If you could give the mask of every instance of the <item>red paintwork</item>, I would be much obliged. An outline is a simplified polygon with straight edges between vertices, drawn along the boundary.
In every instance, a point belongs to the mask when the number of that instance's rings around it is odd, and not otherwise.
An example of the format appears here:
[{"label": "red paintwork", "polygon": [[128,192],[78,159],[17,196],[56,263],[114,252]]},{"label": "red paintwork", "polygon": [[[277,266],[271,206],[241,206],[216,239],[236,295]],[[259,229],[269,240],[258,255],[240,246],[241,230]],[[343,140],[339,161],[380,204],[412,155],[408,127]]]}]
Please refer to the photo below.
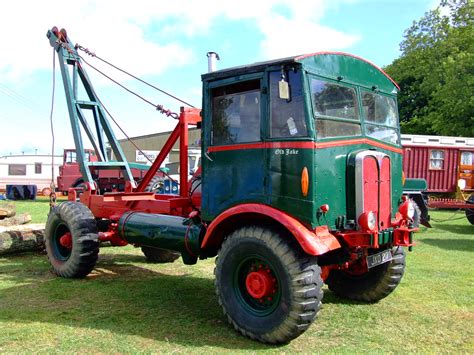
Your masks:
[{"label": "red paintwork", "polygon": [[[369,222],[368,222],[370,211],[365,211],[360,215],[358,219],[358,223],[362,232],[365,232],[370,233]],[[374,226],[373,230],[376,230],[376,226]]]},{"label": "red paintwork", "polygon": [[362,144],[366,144],[397,153],[402,155],[402,149],[369,139],[365,138],[358,139],[340,140],[335,141],[323,142],[316,143],[316,149],[328,148],[332,147],[349,145]]},{"label": "red paintwork", "polygon": [[311,56],[330,54],[347,56],[352,57],[365,62],[372,66],[382,73],[385,76],[395,85],[398,90],[400,90],[400,88],[398,85],[387,73],[377,66],[369,61],[365,59],[355,55],[343,52],[321,51],[323,52],[317,52],[300,56],[293,58],[296,60],[301,60],[308,57],[313,57]]},{"label": "red paintwork", "polygon": [[321,277],[323,281],[326,281],[329,275],[331,270],[335,269],[334,265],[323,265],[325,266],[321,266]]},{"label": "red paintwork", "polygon": [[[66,192],[71,188],[79,181],[83,179],[78,162],[77,161],[71,162],[67,162],[67,153],[77,151],[74,149],[65,149],[63,155],[63,164],[59,168],[59,174],[57,178],[57,191]],[[90,168],[92,175],[99,177],[97,180],[100,188],[112,190],[113,186],[117,186],[124,183],[123,173],[119,170],[103,170],[95,167]],[[90,149],[85,149],[85,152],[89,153],[89,162],[97,162],[98,158],[95,154],[94,150]],[[131,169],[132,174],[135,179],[141,179],[144,173],[140,170],[136,169]]]},{"label": "red paintwork", "polygon": [[267,267],[268,268],[262,268],[256,271],[253,271],[248,274],[246,278],[246,290],[253,298],[257,299],[261,299],[269,296],[275,293],[277,285],[275,277],[271,274],[271,270]]},{"label": "red paintwork", "polygon": [[[88,183],[85,184],[85,191],[80,197],[80,201],[90,209],[96,218],[103,218],[115,221],[119,220],[122,214],[130,210],[151,213],[183,216],[187,216],[192,211],[193,207],[191,199],[189,196],[187,177],[187,168],[180,171],[181,191],[180,196],[172,195],[159,195],[152,192],[143,192],[150,181],[155,175],[164,159],[168,155],[178,138],[182,138],[180,157],[181,161],[185,161],[184,166],[187,167],[188,158],[187,153],[187,138],[188,125],[200,123],[200,109],[182,108],[177,126],[168,139],[157,158],[148,171],[141,182],[135,190],[130,182],[125,182],[125,191],[106,193],[99,195],[95,189],[91,189]],[[119,244],[121,239],[114,235],[114,229],[113,227],[106,233],[102,233],[102,238]],[[69,200],[75,199],[75,196],[71,195]],[[195,195],[194,201],[200,203]]]},{"label": "red paintwork", "polygon": [[330,207],[329,206],[328,204],[324,204],[319,207],[319,208],[323,213],[327,213],[328,212]]},{"label": "red paintwork", "polygon": [[[71,162],[67,162],[67,157],[68,153],[77,151],[74,149],[65,149],[63,152],[63,164],[59,168],[59,174],[57,178],[57,187],[59,191],[66,191],[70,188],[80,179],[82,179],[82,175],[80,171],[79,165],[77,161]],[[98,160],[93,150],[89,149],[86,149],[85,152],[89,153],[90,161],[96,161]]]},{"label": "red paintwork", "polygon": [[412,229],[409,228],[405,226],[402,226],[397,229],[394,230],[393,239],[393,245],[406,247],[410,247],[415,245],[412,240],[410,236],[410,232],[418,231],[418,228]]},{"label": "red paintwork", "polygon": [[367,262],[365,254],[364,257],[361,258],[354,261],[345,263],[343,267],[346,273],[353,276],[360,276],[366,274],[368,271],[368,267]]},{"label": "red paintwork", "polygon": [[366,144],[401,154],[402,153],[402,149],[388,145],[365,138],[358,139],[338,140],[327,142],[315,142],[311,141],[297,142],[270,142],[248,143],[208,147],[208,153],[236,150],[253,149],[271,149],[284,148],[307,149],[321,149],[347,145]]},{"label": "red paintwork", "polygon": [[66,247],[64,248],[72,249],[72,236],[70,232],[67,232],[59,238],[59,242],[61,246]]},{"label": "red paintwork", "polygon": [[189,192],[188,187],[188,154],[188,125],[195,125],[201,122],[200,110],[193,108],[181,108],[178,125],[177,125],[161,150],[158,156],[141,181],[136,190],[138,192],[144,192],[151,180],[156,174],[161,166],[166,157],[171,151],[178,138],[180,138],[180,197],[188,197]]},{"label": "red paintwork", "polygon": [[[427,192],[434,193],[451,193],[456,191],[459,168],[460,160],[460,153],[463,151],[470,151],[474,152],[473,148],[467,148],[452,146],[420,146],[405,144],[403,147],[403,168],[406,178],[421,178],[426,180],[428,185]],[[430,169],[430,152],[433,150],[440,150],[444,151],[444,165],[443,169]]]},{"label": "red paintwork", "polygon": [[124,246],[129,244],[119,236],[117,228],[118,227],[117,223],[111,223],[111,224],[108,231],[106,232],[99,232],[99,241],[103,242],[107,241],[111,243],[114,246]]},{"label": "red paintwork", "polygon": [[181,123],[179,122],[171,134],[155,160],[141,181],[138,185],[136,189],[137,192],[144,192],[146,188],[159,169],[179,137],[182,127]]},{"label": "red paintwork", "polygon": [[326,226],[317,227],[314,231],[309,229],[296,219],[289,215],[272,207],[260,204],[251,204],[242,204],[231,208],[225,211],[212,221],[207,230],[202,243],[202,248],[217,248],[220,244],[223,237],[219,232],[221,223],[225,221],[230,217],[234,217],[239,215],[252,214],[269,217],[281,224],[292,234],[306,253],[312,255],[321,255],[330,251],[341,247],[339,241],[331,234]]},{"label": "red paintwork", "polygon": [[[375,213],[377,221],[376,226],[378,225],[379,219],[377,212],[379,211],[379,177],[378,164],[376,158],[370,155],[365,157],[363,161],[363,196],[364,198],[363,211],[367,212],[371,211]],[[378,241],[377,241],[374,247],[378,247]],[[377,231],[377,227],[375,228]]]},{"label": "red paintwork", "polygon": [[444,198],[440,198],[438,199],[430,199],[428,202],[428,206],[431,208],[435,208],[456,209],[472,209],[474,208],[473,204],[467,203],[461,200]]},{"label": "red paintwork", "polygon": [[386,229],[390,225],[391,219],[391,167],[391,163],[389,157],[384,157],[382,160],[380,172],[380,183],[379,187],[380,189],[379,196],[380,200],[379,207],[379,225],[380,229]]}]

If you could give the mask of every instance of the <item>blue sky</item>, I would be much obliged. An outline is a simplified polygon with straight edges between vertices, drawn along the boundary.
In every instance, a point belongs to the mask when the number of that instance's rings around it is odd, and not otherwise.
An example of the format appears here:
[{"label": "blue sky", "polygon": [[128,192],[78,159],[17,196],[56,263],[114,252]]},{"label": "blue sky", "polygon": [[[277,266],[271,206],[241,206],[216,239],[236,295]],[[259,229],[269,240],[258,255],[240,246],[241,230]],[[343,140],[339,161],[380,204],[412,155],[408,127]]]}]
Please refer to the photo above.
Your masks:
[{"label": "blue sky", "polygon": [[[207,51],[216,51],[220,56],[219,69],[270,59],[324,50],[344,51],[363,57],[379,66],[387,65],[399,56],[399,47],[404,31],[427,11],[436,8],[438,0],[243,0],[238,1],[178,0],[173,2],[161,0],[138,0],[130,1],[114,0],[62,2],[47,6],[36,0],[3,3],[0,18],[1,43],[0,68],[0,155],[28,153],[47,153],[51,152],[50,114],[52,86],[52,50],[45,35],[52,26],[65,27],[73,43],[79,43],[114,63],[199,107],[201,100],[201,88],[200,75],[207,70]],[[87,69],[99,96],[129,135],[133,136],[170,130],[175,122],[157,113],[153,109]],[[59,70],[56,77],[56,95],[54,107],[54,124],[56,152],[74,146]],[[112,76],[139,91],[151,101],[178,111],[180,104],[156,92],[132,82],[118,73],[110,72]]]}]

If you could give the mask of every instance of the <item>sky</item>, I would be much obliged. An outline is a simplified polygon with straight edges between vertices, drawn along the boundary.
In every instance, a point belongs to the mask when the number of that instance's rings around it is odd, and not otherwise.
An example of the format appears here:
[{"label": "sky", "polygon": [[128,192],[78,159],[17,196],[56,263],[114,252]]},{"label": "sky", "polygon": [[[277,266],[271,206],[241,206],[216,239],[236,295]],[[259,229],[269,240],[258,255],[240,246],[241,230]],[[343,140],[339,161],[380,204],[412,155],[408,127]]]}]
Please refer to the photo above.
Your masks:
[{"label": "sky", "polygon": [[[201,75],[207,71],[207,52],[212,51],[219,53],[218,69],[324,50],[348,52],[362,57],[381,67],[389,64],[400,55],[399,46],[405,30],[428,11],[437,7],[439,0],[243,0],[237,1],[219,0],[136,0],[132,1],[112,0],[90,0],[55,2],[48,5],[36,0],[18,0],[3,2],[0,20],[0,156],[14,154],[50,154],[52,149],[50,114],[53,107],[53,124],[55,153],[61,153],[63,148],[74,148],[59,65],[56,65],[55,96],[52,106],[53,78],[53,51],[46,36],[47,30],[55,26],[66,29],[70,39],[116,65],[197,107],[201,107]],[[130,95],[86,66],[87,71],[101,100],[130,137],[172,130],[176,122],[156,112],[153,107]],[[107,73],[153,102],[177,112],[182,104],[107,68]],[[96,61],[85,56],[90,64],[97,65]],[[125,137],[115,128],[116,137]]]}]

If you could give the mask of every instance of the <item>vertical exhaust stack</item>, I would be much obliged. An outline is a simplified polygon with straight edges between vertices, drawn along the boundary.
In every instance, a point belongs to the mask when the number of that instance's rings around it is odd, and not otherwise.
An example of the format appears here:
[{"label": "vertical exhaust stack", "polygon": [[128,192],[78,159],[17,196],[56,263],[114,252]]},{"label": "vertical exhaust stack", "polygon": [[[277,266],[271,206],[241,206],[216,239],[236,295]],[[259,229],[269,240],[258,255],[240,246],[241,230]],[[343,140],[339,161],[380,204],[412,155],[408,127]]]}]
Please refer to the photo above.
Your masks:
[{"label": "vertical exhaust stack", "polygon": [[209,52],[207,53],[208,61],[208,73],[216,71],[216,67],[217,60],[221,60],[220,59],[219,55],[215,52]]}]

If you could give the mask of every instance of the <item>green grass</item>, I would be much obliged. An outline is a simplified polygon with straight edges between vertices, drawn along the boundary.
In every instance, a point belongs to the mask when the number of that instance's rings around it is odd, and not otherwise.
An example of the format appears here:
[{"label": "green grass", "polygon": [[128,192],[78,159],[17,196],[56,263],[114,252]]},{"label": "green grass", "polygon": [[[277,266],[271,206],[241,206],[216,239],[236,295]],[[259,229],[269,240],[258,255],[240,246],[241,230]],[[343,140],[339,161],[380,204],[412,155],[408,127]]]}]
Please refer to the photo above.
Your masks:
[{"label": "green grass", "polygon": [[287,345],[278,347],[261,344],[238,335],[226,322],[218,305],[214,290],[213,277],[214,260],[201,261],[195,266],[185,266],[179,260],[172,264],[154,265],[145,263],[140,251],[132,247],[116,248],[102,248],[96,270],[84,280],[69,280],[56,277],[51,273],[46,256],[28,254],[0,259],[0,352],[89,352],[93,353],[168,352],[192,353],[251,352],[321,352],[370,353],[389,352],[474,352],[474,312],[473,275],[474,229],[460,213],[453,217],[452,212],[432,212],[434,229],[424,229],[417,235],[417,246],[408,254],[406,274],[398,288],[388,297],[376,304],[369,305],[340,299],[325,288],[324,305],[317,320],[307,332]]},{"label": "green grass", "polygon": [[[15,207],[16,213],[17,215],[27,213],[31,215],[32,219],[31,223],[45,223],[49,209],[49,198],[40,196],[35,201],[31,200],[7,201],[0,201],[0,208],[13,204]],[[67,198],[61,197],[61,200],[65,200]]]}]

